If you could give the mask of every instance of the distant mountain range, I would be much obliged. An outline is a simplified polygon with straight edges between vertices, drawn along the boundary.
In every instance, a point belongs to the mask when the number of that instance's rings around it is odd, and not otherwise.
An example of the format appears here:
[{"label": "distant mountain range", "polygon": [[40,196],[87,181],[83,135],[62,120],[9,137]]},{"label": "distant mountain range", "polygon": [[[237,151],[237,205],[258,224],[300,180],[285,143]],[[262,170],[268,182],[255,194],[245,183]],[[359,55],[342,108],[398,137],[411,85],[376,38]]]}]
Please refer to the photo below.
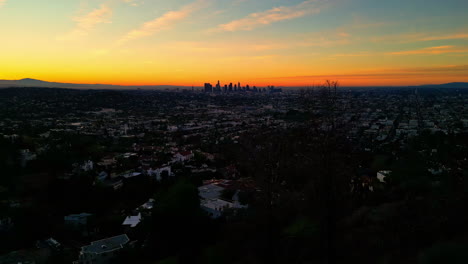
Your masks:
[{"label": "distant mountain range", "polygon": [[[158,85],[154,86],[124,86],[118,85],[96,84],[82,84],[66,83],[50,82],[39,80],[27,78],[26,79],[16,80],[0,80],[0,88],[15,87],[33,87],[62,88],[85,89],[121,89],[119,90],[128,89],[153,89],[158,90],[165,89],[190,88],[185,86]],[[442,84],[428,85],[414,86],[412,87],[431,88],[453,88],[457,89],[464,88],[468,88],[468,82],[455,82],[453,83]]]},{"label": "distant mountain range", "polygon": [[66,83],[50,82],[39,80],[27,78],[26,79],[16,80],[0,80],[0,88],[15,87],[32,87],[55,88],[62,88],[85,89],[145,89],[169,89],[182,88],[182,86],[161,85],[153,86],[122,86],[118,85],[98,84],[82,84]]},{"label": "distant mountain range", "polygon": [[468,88],[468,83],[466,82],[454,82],[452,83],[443,84],[433,85],[424,85],[418,87],[427,88],[462,88]]}]

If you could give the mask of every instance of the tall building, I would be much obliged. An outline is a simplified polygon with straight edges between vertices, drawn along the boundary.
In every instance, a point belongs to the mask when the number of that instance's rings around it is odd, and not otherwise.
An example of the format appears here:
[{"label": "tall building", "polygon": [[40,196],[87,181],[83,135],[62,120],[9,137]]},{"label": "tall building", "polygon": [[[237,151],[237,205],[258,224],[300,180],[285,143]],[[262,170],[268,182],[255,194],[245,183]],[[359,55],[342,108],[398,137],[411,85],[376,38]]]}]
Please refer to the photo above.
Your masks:
[{"label": "tall building", "polygon": [[220,91],[221,87],[219,79],[216,86],[217,91],[219,89]]},{"label": "tall building", "polygon": [[213,91],[213,86],[209,83],[205,83],[204,87],[204,91],[208,93],[214,92]]}]

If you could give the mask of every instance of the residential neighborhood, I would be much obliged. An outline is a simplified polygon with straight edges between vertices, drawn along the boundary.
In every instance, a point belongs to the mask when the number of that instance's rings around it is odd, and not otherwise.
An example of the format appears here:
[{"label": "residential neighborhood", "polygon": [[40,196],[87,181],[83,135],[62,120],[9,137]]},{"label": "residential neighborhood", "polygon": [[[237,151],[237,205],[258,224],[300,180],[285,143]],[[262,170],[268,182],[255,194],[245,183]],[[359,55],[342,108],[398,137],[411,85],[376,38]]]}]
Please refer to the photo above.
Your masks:
[{"label": "residential neighborhood", "polygon": [[[323,194],[314,187],[325,182],[306,183],[324,171],[324,155],[320,154],[321,147],[343,149],[333,155],[348,162],[333,167],[346,177],[342,182],[343,193],[352,198],[356,208],[343,214],[345,223],[354,223],[358,210],[370,215],[369,207],[392,215],[386,204],[397,206],[398,197],[412,184],[399,176],[407,165],[400,165],[408,151],[416,150],[415,155],[424,160],[424,173],[431,176],[427,186],[442,186],[444,177],[466,173],[466,134],[468,130],[468,91],[461,89],[446,90],[415,88],[340,89],[335,96],[332,111],[327,95],[317,88],[269,92],[185,90],[157,91],[118,91],[29,88],[0,89],[0,134],[3,175],[0,184],[0,231],[3,237],[0,255],[0,263],[108,263],[138,256],[146,263],[153,259],[162,260],[178,254],[194,254],[188,245],[180,245],[180,250],[156,251],[172,244],[173,235],[195,236],[189,239],[199,239],[199,231],[207,232],[206,239],[199,243],[200,250],[208,250],[223,232],[234,232],[243,225],[256,226],[262,215],[270,215],[276,222],[270,225],[284,225],[284,232],[278,237],[295,237],[296,228],[310,228],[314,214],[305,217],[304,208],[314,205]],[[192,222],[189,226],[197,231],[182,229],[191,234],[179,234],[182,219]],[[286,215],[294,216],[298,223],[282,219]],[[323,140],[333,133],[334,141]],[[226,237],[224,246],[232,245]],[[258,232],[270,232],[259,227]]]}]

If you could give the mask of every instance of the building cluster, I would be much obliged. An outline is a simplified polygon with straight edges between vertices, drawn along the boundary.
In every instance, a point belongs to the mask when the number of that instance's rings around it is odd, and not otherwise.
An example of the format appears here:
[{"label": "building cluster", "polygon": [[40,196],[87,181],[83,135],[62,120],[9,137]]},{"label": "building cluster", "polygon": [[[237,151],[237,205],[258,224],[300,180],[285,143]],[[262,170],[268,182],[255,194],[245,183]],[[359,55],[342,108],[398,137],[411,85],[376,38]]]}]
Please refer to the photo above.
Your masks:
[{"label": "building cluster", "polygon": [[276,88],[273,86],[269,86],[262,88],[257,88],[256,86],[250,87],[250,85],[241,86],[241,83],[239,82],[236,84],[231,83],[223,85],[220,84],[219,80],[215,86],[214,86],[210,83],[205,83],[204,86],[204,92],[207,93],[232,93],[243,92],[264,93],[271,93],[282,92],[282,88]]},{"label": "building cluster", "polygon": [[[56,172],[58,180],[69,182],[83,175],[91,177],[94,185],[107,187],[114,192],[119,192],[139,180],[162,182],[183,175],[203,178],[203,183],[198,188],[201,208],[212,218],[228,217],[250,207],[243,197],[254,194],[259,191],[252,181],[245,178],[237,168],[235,160],[226,159],[223,150],[224,146],[240,144],[244,137],[269,131],[286,130],[304,126],[305,117],[311,117],[322,131],[327,131],[333,125],[344,131],[342,136],[354,142],[357,147],[370,152],[386,144],[402,144],[425,131],[436,133],[460,133],[468,131],[468,93],[455,91],[417,91],[406,89],[342,90],[337,94],[332,122],[329,117],[330,107],[319,92],[283,91],[272,86],[265,88],[231,83],[223,86],[218,82],[215,86],[205,83],[204,93],[185,91],[177,92],[144,91],[102,92],[70,91],[66,92],[44,91],[38,96],[35,91],[20,90],[17,95],[0,104],[0,112],[4,115],[0,120],[0,137],[7,143],[19,146],[15,155],[26,172],[35,166],[36,161],[47,161],[58,151],[64,150],[78,153]],[[131,244],[132,231],[140,225],[158,202],[151,193],[127,212],[117,203],[109,215],[103,216],[79,211],[61,216],[64,226],[88,240],[86,244],[62,243],[52,239],[42,244],[54,251],[63,246],[75,248],[79,252],[76,263],[110,263],[117,252]],[[11,208],[23,208],[34,205],[33,191],[52,181],[47,174],[32,172],[24,176],[24,198],[10,197],[0,202]],[[107,221],[116,217],[120,226],[113,236],[105,236],[99,228],[90,228],[91,223]],[[0,230],[9,230],[16,224],[11,217],[0,215]],[[30,261],[31,255],[12,252],[0,258],[17,260]],[[378,180],[384,182],[387,172],[380,172]],[[78,155],[84,147],[86,153]],[[66,141],[83,138],[77,142]]]}]

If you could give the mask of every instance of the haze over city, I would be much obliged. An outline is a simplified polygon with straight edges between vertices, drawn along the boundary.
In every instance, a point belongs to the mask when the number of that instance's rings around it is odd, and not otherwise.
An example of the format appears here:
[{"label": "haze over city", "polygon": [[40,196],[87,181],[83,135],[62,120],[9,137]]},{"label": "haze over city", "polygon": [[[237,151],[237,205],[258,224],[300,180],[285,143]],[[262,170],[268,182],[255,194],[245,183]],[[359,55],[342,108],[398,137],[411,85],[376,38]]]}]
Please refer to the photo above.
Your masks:
[{"label": "haze over city", "polygon": [[169,85],[200,86],[207,81],[225,80],[265,86],[272,84],[280,86],[309,86],[327,79],[338,80],[343,86],[403,86],[467,81],[468,23],[466,17],[467,1],[461,0],[440,1],[436,0],[394,1],[352,0],[237,0],[233,1],[219,0],[146,1],[138,0],[86,0],[76,1],[52,0],[48,1],[2,0],[0,4],[0,29],[3,36],[0,45],[0,79],[11,79],[33,78],[52,82],[113,84],[120,85]]}]

